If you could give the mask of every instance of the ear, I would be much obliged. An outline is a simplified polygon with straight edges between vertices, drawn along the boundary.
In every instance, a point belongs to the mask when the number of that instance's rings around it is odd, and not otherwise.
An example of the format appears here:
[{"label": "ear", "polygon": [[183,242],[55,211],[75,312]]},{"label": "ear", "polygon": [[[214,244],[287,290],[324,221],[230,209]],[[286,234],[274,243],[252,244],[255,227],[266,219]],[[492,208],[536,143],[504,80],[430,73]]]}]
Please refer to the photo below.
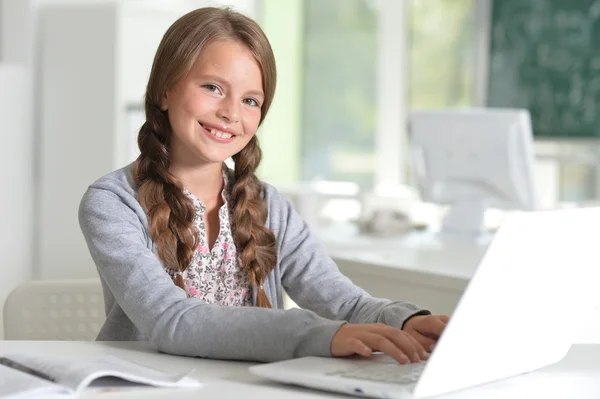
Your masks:
[{"label": "ear", "polygon": [[167,95],[166,91],[163,95],[160,106],[161,111],[166,111],[168,108],[168,104]]}]

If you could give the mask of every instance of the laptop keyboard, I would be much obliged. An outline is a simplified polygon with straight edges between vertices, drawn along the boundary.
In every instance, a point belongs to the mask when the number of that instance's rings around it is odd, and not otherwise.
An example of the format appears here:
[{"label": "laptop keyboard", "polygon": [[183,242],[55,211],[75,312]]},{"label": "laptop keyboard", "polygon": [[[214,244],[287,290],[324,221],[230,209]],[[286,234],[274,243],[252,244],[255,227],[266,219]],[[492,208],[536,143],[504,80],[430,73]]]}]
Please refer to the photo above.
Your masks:
[{"label": "laptop keyboard", "polygon": [[371,362],[366,362],[362,365],[334,371],[326,374],[330,376],[336,376],[346,378],[384,382],[398,384],[411,384],[417,382],[427,362],[411,363],[404,365],[398,363],[394,360],[388,357]]}]

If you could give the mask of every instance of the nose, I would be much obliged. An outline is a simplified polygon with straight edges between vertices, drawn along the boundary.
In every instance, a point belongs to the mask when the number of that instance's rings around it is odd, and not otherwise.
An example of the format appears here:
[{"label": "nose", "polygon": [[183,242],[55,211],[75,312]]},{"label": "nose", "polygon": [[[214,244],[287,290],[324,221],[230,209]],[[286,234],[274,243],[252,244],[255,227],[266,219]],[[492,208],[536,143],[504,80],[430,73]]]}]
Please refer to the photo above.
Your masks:
[{"label": "nose", "polygon": [[239,106],[235,100],[223,100],[217,112],[217,117],[226,123],[234,123],[239,121]]}]

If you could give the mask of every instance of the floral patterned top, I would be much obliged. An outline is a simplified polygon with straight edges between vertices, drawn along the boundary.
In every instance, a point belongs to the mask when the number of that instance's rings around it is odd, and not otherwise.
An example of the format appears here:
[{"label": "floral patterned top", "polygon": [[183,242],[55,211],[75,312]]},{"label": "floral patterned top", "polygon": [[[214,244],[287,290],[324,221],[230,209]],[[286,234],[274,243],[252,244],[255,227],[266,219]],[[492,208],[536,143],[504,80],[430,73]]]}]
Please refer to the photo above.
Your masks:
[{"label": "floral patterned top", "polygon": [[[221,194],[225,204],[218,210],[219,220],[219,233],[212,249],[209,249],[204,215],[206,208],[203,202],[196,196],[184,188],[184,193],[193,201],[195,212],[194,224],[199,234],[199,243],[193,255],[190,265],[182,274],[184,280],[185,288],[188,297],[197,297],[211,304],[217,304],[223,306],[252,306],[252,297],[251,284],[248,274],[243,271],[234,241],[230,225],[230,214],[228,206],[228,181],[227,172],[224,171],[224,189]],[[175,277],[175,272],[170,269],[165,269],[171,276]]]}]

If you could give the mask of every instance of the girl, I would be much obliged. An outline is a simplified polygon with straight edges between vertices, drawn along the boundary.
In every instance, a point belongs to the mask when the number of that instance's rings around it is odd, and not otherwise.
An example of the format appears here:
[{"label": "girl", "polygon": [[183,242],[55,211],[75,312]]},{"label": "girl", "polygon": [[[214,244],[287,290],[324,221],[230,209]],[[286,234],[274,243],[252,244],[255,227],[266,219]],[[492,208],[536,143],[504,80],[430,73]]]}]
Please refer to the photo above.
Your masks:
[{"label": "girl", "polygon": [[[448,320],[446,316],[434,316],[412,304],[373,298],[341,274],[289,203],[273,186],[260,182],[254,174],[262,156],[255,132],[265,117],[274,97],[276,74],[274,57],[266,36],[254,21],[229,9],[205,8],[190,12],[174,23],[165,34],[156,53],[145,97],[146,120],[139,133],[140,157],[131,165],[103,177],[90,186],[80,203],[79,222],[103,285],[107,317],[98,340],[149,340],[158,350],[173,354],[214,358],[272,361],[307,355],[326,356],[368,355],[379,350],[404,363],[426,359]],[[284,288],[303,309],[282,310],[282,293]],[[232,156],[236,168],[230,170],[223,162]]]}]

